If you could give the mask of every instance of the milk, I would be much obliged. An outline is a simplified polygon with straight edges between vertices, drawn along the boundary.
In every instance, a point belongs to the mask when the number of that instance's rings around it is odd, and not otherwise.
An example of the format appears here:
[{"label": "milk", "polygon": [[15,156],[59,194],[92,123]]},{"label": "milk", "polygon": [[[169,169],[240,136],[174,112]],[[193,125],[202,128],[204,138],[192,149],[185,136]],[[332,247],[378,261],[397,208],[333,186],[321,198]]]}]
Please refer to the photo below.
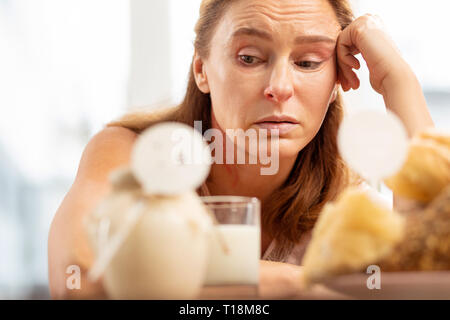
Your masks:
[{"label": "milk", "polygon": [[[209,249],[209,258],[206,275],[205,285],[254,285],[258,284],[259,276],[260,242],[260,230],[258,226],[252,225],[223,224],[221,225],[216,225],[212,234]],[[228,248],[228,256],[224,251],[216,232],[219,232]]]}]

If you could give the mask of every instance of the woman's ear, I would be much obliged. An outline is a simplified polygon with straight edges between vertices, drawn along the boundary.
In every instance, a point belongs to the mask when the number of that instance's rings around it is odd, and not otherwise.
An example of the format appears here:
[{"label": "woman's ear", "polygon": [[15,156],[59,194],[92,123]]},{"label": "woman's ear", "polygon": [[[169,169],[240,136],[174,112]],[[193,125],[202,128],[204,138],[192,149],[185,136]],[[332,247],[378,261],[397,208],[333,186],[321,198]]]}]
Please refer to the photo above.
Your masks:
[{"label": "woman's ear", "polygon": [[339,83],[336,83],[331,96],[330,99],[330,104],[334,102],[337,98],[337,97],[339,90]]},{"label": "woman's ear", "polygon": [[196,83],[199,90],[205,94],[210,93],[210,90],[206,73],[205,66],[203,60],[198,54],[196,51],[194,55],[193,66],[193,72]]}]

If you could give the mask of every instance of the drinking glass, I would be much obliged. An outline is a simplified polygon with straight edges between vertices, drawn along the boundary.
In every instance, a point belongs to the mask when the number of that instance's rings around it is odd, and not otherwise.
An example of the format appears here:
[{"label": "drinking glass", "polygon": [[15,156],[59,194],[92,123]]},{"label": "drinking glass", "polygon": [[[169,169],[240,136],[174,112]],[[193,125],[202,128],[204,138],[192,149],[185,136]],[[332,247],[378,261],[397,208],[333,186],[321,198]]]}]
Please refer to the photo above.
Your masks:
[{"label": "drinking glass", "polygon": [[208,262],[204,284],[204,292],[208,292],[212,296],[231,296],[235,297],[244,296],[257,296],[259,280],[259,265],[261,250],[260,203],[257,198],[230,196],[212,196],[201,198],[205,206],[211,212],[212,217],[216,220],[211,237],[209,248]]}]

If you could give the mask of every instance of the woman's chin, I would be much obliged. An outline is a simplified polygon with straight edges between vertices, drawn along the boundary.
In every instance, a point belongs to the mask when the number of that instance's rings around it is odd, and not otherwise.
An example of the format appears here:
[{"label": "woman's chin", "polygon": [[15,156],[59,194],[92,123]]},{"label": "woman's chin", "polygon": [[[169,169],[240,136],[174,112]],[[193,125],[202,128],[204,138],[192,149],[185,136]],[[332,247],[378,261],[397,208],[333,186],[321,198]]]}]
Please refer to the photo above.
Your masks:
[{"label": "woman's chin", "polygon": [[[267,145],[266,143],[267,149],[267,153],[270,157],[274,158],[275,157],[279,159],[287,159],[297,157],[298,153],[303,149],[306,144],[302,143],[303,141],[298,139],[294,139],[282,138],[281,137],[274,141],[269,139]],[[275,151],[276,155],[272,153]]]},{"label": "woman's chin", "polygon": [[299,140],[290,139],[286,139],[280,138],[279,143],[279,158],[281,159],[288,158],[297,157],[298,153],[304,148],[304,144],[299,144]]},{"label": "woman's chin", "polygon": [[[265,139],[258,139],[249,144],[248,138],[243,144],[238,143],[234,144],[235,152],[240,153],[244,152],[252,156],[253,159],[258,158],[264,163],[268,158],[273,159],[285,159],[296,158],[299,152],[307,145],[307,141],[301,136],[297,135],[296,137],[286,136],[270,136]],[[225,153],[228,150],[224,150]],[[246,156],[246,161],[248,160]]]}]

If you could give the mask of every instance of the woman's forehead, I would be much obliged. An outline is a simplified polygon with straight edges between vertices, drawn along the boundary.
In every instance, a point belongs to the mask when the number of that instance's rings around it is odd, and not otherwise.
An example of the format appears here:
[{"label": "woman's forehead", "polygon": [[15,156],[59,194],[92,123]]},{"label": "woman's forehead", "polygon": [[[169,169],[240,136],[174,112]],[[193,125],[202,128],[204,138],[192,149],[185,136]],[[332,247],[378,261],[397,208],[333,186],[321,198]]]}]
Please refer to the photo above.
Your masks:
[{"label": "woman's forehead", "polygon": [[[247,31],[260,31],[267,34],[275,34],[280,33],[284,35],[304,35],[311,34],[325,36],[335,39],[341,29],[334,11],[328,0],[242,0],[234,2],[228,9],[223,18],[226,32],[228,38],[245,33]],[[239,30],[245,31],[240,33]]]}]

